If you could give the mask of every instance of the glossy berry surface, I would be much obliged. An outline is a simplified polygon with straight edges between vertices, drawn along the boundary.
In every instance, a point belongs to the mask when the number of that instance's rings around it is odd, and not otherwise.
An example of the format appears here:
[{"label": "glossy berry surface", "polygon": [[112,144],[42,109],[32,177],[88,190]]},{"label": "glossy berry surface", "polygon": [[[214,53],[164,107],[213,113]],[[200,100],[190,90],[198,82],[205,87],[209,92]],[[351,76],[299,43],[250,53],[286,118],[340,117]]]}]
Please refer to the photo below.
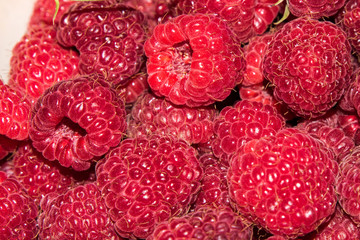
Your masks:
[{"label": "glossy berry surface", "polygon": [[345,0],[308,0],[304,1],[300,0],[288,0],[287,2],[290,12],[294,15],[298,17],[301,17],[305,15],[315,19],[318,19],[322,17],[329,17],[335,14],[344,6],[345,2],[348,2]]},{"label": "glossy berry surface", "polygon": [[166,221],[172,217],[184,215],[195,200],[195,197],[200,188],[200,181],[203,175],[195,150],[183,141],[168,137],[153,135],[147,138],[128,138],[122,141],[118,147],[110,151],[105,158],[96,165],[97,182],[103,196],[111,218],[115,223],[115,227],[120,236],[127,238],[146,238],[153,232],[155,225],[162,221]]},{"label": "glossy berry surface", "polygon": [[44,23],[50,25],[54,24],[53,23],[57,24],[62,15],[63,15],[72,4],[74,4],[74,1],[70,0],[59,0],[59,8],[57,13],[56,16],[55,16],[56,6],[56,1],[42,0],[36,0],[30,18],[29,24],[29,28],[31,28],[35,25],[39,24],[40,23]]},{"label": "glossy berry surface", "polygon": [[49,160],[58,160],[62,166],[71,167],[76,170],[80,171],[88,169],[91,163],[104,154],[111,148],[117,146],[120,142],[126,129],[125,108],[123,100],[117,96],[115,91],[111,89],[109,83],[96,76],[86,76],[59,82],[50,88],[39,98],[34,107],[31,122],[30,137],[35,148],[42,153],[45,158]]},{"label": "glossy berry surface", "polygon": [[171,102],[177,105],[185,105],[192,107],[209,105],[217,101],[221,101],[230,95],[232,88],[242,81],[242,72],[245,66],[243,52],[238,42],[232,39],[232,33],[224,21],[220,18],[212,15],[202,14],[191,14],[187,15],[181,15],[155,27],[153,33],[147,40],[144,47],[147,59],[148,82],[150,87],[155,94],[159,96],[164,96]]},{"label": "glossy berry surface", "polygon": [[117,90],[119,95],[124,99],[126,105],[132,105],[143,93],[149,89],[149,87],[147,81],[147,75],[146,71],[144,72],[140,72],[132,76],[127,84],[126,84],[115,89]]},{"label": "glossy berry surface", "polygon": [[306,132],[293,128],[286,128],[278,132],[275,136],[253,140],[243,145],[232,158],[228,176],[229,189],[231,198],[236,202],[235,206],[239,213],[271,233],[288,238],[296,238],[317,229],[320,224],[329,219],[334,212],[337,200],[334,186],[335,182],[335,177],[338,171],[334,155],[323,143],[312,137]]}]

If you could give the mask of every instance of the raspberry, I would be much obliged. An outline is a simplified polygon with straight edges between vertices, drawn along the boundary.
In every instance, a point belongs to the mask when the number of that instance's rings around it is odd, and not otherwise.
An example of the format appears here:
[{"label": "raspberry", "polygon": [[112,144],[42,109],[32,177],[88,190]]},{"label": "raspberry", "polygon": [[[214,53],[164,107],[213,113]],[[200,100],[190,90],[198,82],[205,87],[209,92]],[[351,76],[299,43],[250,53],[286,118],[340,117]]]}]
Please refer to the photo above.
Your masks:
[{"label": "raspberry", "polygon": [[91,163],[104,154],[111,148],[117,146],[121,140],[126,129],[125,111],[124,102],[116,94],[115,90],[111,89],[109,83],[95,76],[85,76],[69,80],[60,81],[45,91],[43,95],[39,98],[34,106],[29,134],[33,145],[38,151],[42,152],[43,156],[49,160],[58,160],[62,166],[71,167],[79,172],[88,169]]},{"label": "raspberry", "polygon": [[152,233],[156,224],[163,221],[166,221],[172,217],[183,215],[189,210],[190,204],[194,203],[196,195],[200,188],[200,181],[203,173],[196,155],[195,150],[183,141],[168,137],[152,135],[147,138],[129,138],[122,141],[118,147],[110,151],[103,160],[97,163],[96,168],[97,182],[103,196],[111,218],[115,223],[115,228],[119,235],[125,238],[145,238]]},{"label": "raspberry", "polygon": [[37,207],[32,199],[28,195],[26,191],[22,186],[16,179],[11,177],[7,177],[6,173],[0,171],[0,239],[17,240],[28,240],[35,239],[38,231],[37,226],[36,219],[38,215],[38,211]]},{"label": "raspberry", "polygon": [[191,108],[184,106],[177,106],[166,100],[151,93],[146,93],[139,97],[135,104],[133,105],[128,123],[128,136],[131,137],[145,136],[153,134],[164,135],[170,135],[176,138],[185,140],[187,143],[192,144],[204,143],[210,140],[210,137],[214,134],[213,129],[213,122],[218,112],[212,107],[205,107]]},{"label": "raspberry", "polygon": [[[36,0],[34,6],[30,19],[29,25],[29,29],[36,25],[40,23],[44,23],[49,25],[53,24],[53,18],[55,14],[56,5],[54,0]],[[58,23],[60,18],[74,2],[73,0],[59,0],[59,8],[56,17],[55,16],[54,23],[56,24]]]},{"label": "raspberry", "polygon": [[264,33],[277,15],[280,9],[278,5],[275,6],[276,0],[257,0],[253,1],[241,0],[225,0],[215,1],[209,0],[205,1],[195,0],[180,0],[177,6],[179,12],[185,14],[194,13],[215,14],[225,20],[236,36],[241,42],[247,42],[252,37]]},{"label": "raspberry", "polygon": [[274,86],[274,95],[277,100],[285,102],[293,112],[299,116],[309,118],[319,117],[324,114],[337,103],[350,83],[351,69],[351,48],[344,32],[337,26],[330,22],[314,20],[307,18],[298,18],[287,23],[275,34],[273,39],[268,47],[268,51],[264,58],[264,75]]},{"label": "raspberry", "polygon": [[222,159],[229,159],[242,145],[251,140],[275,135],[277,132],[285,126],[285,121],[283,117],[277,113],[276,109],[270,105],[244,100],[238,102],[233,106],[228,106],[221,110],[220,114],[217,117],[214,122],[214,126],[215,138],[212,144],[214,155]]},{"label": "raspberry", "polygon": [[217,208],[203,207],[182,217],[176,217],[169,220],[169,222],[164,222],[157,225],[153,234],[147,240],[166,240],[170,239],[174,240],[191,239],[197,239],[201,240],[210,239],[235,239],[242,240],[251,239],[252,233],[251,229],[238,214],[234,213],[230,208]]},{"label": "raspberry", "polygon": [[63,194],[53,196],[52,198],[46,199],[42,203],[42,212],[39,216],[38,220],[40,229],[39,237],[44,240],[61,239],[94,239],[98,240],[107,239],[118,240],[122,239],[115,232],[113,224],[108,215],[104,200],[95,184],[87,184],[83,186],[78,186],[70,190]]},{"label": "raspberry", "polygon": [[318,19],[322,17],[329,17],[337,13],[344,5],[346,1],[347,0],[326,0],[322,1],[316,0],[308,0],[304,1],[300,0],[288,0],[287,2],[290,12],[294,15],[298,17],[301,17],[306,15],[312,17],[310,18]]},{"label": "raspberry", "polygon": [[276,135],[267,138],[255,139],[242,146],[232,158],[228,176],[229,189],[231,198],[235,201],[237,210],[248,219],[273,234],[282,236],[286,238],[296,238],[317,229],[320,224],[329,219],[335,210],[337,200],[334,186],[338,165],[332,152],[320,141],[312,137],[306,132],[293,128],[287,128],[279,131]]},{"label": "raspberry", "polygon": [[80,53],[79,70],[81,74],[90,74],[95,72],[99,74],[103,74],[108,81],[115,85],[119,84],[122,85],[126,84],[131,76],[137,73],[140,69],[144,56],[143,46],[146,36],[145,32],[146,22],[143,14],[139,11],[121,4],[113,4],[109,1],[85,2],[74,3],[61,18],[57,30],[57,38],[60,44],[69,47],[75,47]]},{"label": "raspberry", "polygon": [[185,105],[192,107],[209,105],[217,101],[221,101],[230,95],[231,91],[236,85],[242,81],[242,72],[245,66],[243,52],[238,42],[233,40],[233,35],[223,20],[216,16],[203,14],[191,14],[187,15],[181,15],[155,27],[153,33],[146,42],[144,46],[145,52],[148,58],[147,62],[148,80],[149,86],[156,95],[160,96],[164,96],[171,102],[177,105]]},{"label": "raspberry", "polygon": [[33,102],[35,102],[45,90],[55,83],[61,80],[65,80],[78,74],[79,55],[73,50],[64,48],[60,46],[56,40],[56,31],[52,25],[36,25],[31,28],[14,47],[12,51],[12,56],[10,62],[11,67],[10,70],[9,85],[13,85],[18,87],[26,93]]},{"label": "raspberry", "polygon": [[133,104],[141,94],[145,92],[149,87],[147,81],[147,73],[145,72],[139,72],[139,73],[132,76],[129,81],[126,85],[120,86],[117,89],[117,90],[122,98],[124,98],[126,105]]},{"label": "raspberry", "polygon": [[29,123],[31,107],[31,103],[24,95],[20,90],[5,84],[0,80],[0,135],[3,135],[8,138],[15,140],[23,140],[28,138],[29,134]]}]

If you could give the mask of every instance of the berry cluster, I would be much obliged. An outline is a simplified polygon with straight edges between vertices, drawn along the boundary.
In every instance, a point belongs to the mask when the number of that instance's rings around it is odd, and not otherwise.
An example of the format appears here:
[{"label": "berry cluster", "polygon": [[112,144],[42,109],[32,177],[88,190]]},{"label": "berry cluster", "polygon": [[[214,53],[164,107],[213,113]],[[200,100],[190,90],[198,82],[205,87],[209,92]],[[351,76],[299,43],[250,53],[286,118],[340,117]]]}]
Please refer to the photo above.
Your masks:
[{"label": "berry cluster", "polygon": [[351,240],[360,239],[360,46],[360,0],[249,0],[36,0],[26,32],[13,48],[8,82],[0,81],[0,239],[72,240],[183,240],[192,239],[215,240]]}]

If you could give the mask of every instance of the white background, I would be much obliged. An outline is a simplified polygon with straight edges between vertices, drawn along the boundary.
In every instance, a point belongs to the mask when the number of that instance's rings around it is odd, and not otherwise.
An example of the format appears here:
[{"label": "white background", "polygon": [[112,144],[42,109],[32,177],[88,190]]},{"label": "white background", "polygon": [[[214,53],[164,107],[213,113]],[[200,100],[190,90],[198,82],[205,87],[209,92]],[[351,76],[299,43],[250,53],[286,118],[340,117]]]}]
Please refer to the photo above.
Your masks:
[{"label": "white background", "polygon": [[0,0],[0,52],[0,78],[6,83],[8,82],[9,64],[11,53],[13,47],[21,38],[24,34],[26,30],[28,22],[34,6],[35,0]]}]

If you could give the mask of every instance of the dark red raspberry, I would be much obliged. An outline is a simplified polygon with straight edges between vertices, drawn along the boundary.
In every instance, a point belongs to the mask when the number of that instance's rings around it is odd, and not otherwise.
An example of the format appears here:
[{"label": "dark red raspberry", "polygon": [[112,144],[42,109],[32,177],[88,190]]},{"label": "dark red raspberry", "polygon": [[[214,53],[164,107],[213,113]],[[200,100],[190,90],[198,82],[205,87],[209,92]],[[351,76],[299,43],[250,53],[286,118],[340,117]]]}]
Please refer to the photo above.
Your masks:
[{"label": "dark red raspberry", "polygon": [[71,167],[76,170],[80,171],[88,169],[91,163],[104,154],[111,148],[117,146],[121,140],[126,129],[125,110],[124,102],[116,94],[115,90],[111,89],[109,83],[95,76],[85,76],[59,82],[46,90],[42,96],[38,99],[33,109],[29,134],[33,145],[38,151],[42,152],[43,156],[49,160],[58,160],[62,166]]},{"label": "dark red raspberry", "polygon": [[275,5],[276,0],[224,0],[220,0],[216,1],[212,0],[180,0],[177,6],[179,12],[185,14],[194,13],[215,14],[225,20],[236,36],[241,42],[247,42],[252,37],[264,33],[277,15],[280,9],[279,5]]},{"label": "dark red raspberry", "polygon": [[59,45],[56,39],[56,31],[52,25],[36,25],[29,29],[27,33],[22,38],[15,46],[12,51],[12,55],[10,63],[10,70],[9,85],[13,85],[17,86],[27,94],[32,101],[36,101],[45,90],[56,82],[68,79],[78,74],[79,55],[74,50],[66,49]]},{"label": "dark red raspberry", "polygon": [[221,110],[219,116],[215,119],[214,124],[215,139],[213,140],[212,145],[214,155],[224,160],[229,160],[232,154],[234,154],[242,145],[251,140],[275,135],[277,132],[285,126],[285,119],[277,112],[275,108],[270,105],[251,101],[243,100],[238,102],[233,106],[228,106]]},{"label": "dark red raspberry", "polygon": [[147,70],[149,75],[148,80],[149,85],[156,95],[161,96],[165,96],[168,100],[177,105],[186,105],[190,107],[209,105],[217,101],[222,101],[228,96],[236,85],[242,81],[242,72],[245,66],[243,51],[239,43],[233,40],[233,35],[225,22],[218,17],[206,14],[191,14],[187,15],[181,15],[155,27],[154,32],[146,42],[144,48],[148,58],[147,65]]},{"label": "dark red raspberry", "polygon": [[176,138],[182,139],[191,145],[192,144],[204,143],[210,140],[211,136],[214,134],[213,127],[213,121],[217,115],[217,111],[213,106],[209,107],[204,107],[192,108],[184,106],[177,106],[163,98],[157,97],[152,93],[147,92],[140,96],[133,106],[128,121],[128,128],[127,132],[129,137],[147,136],[153,134],[163,135],[165,136],[170,135]]},{"label": "dark red raspberry", "polygon": [[139,96],[149,89],[149,87],[147,81],[147,74],[145,69],[145,72],[140,72],[132,76],[127,84],[118,87],[117,90],[119,94],[124,100],[127,106],[132,104],[136,101]]},{"label": "dark red raspberry", "polygon": [[23,140],[28,138],[29,134],[29,122],[31,111],[31,102],[27,98],[22,91],[18,89],[5,84],[0,80],[0,135],[3,135],[8,138],[15,140]]},{"label": "dark red raspberry", "polygon": [[20,142],[16,140],[9,139],[9,138],[3,135],[0,135],[0,160],[4,159],[16,150],[17,147]]},{"label": "dark red raspberry", "polygon": [[31,240],[36,238],[38,231],[36,219],[38,215],[38,209],[36,205],[33,200],[29,197],[26,191],[23,187],[15,178],[11,177],[7,177],[6,173],[0,171],[0,239],[15,240]]},{"label": "dark red raspberry", "polygon": [[143,45],[146,38],[145,27],[146,29],[146,22],[143,14],[139,11],[121,4],[110,3],[112,1],[96,1],[86,2],[82,1],[74,4],[69,9],[60,19],[57,30],[57,38],[60,44],[69,47],[75,47],[80,53],[79,71],[83,74],[91,74],[95,72],[103,75],[110,83],[123,85],[128,82],[130,77],[138,72],[144,59],[144,54]]},{"label": "dark red raspberry", "polygon": [[203,175],[195,150],[183,141],[174,138],[152,135],[147,138],[129,138],[122,141],[118,147],[110,151],[103,160],[97,163],[96,168],[97,181],[105,200],[111,218],[115,223],[115,229],[123,238],[145,238],[153,232],[154,228],[159,222],[166,221],[173,217],[185,214],[195,200],[195,197],[200,188],[200,181]]},{"label": "dark red raspberry", "polygon": [[319,21],[304,17],[298,18],[287,23],[275,33],[274,37],[269,46],[264,59],[264,75],[274,86],[274,95],[278,100],[286,103],[293,112],[299,116],[310,118],[317,117],[323,115],[336,104],[343,94],[345,89],[349,86],[352,69],[351,60],[351,48],[346,35],[339,26],[327,21]]},{"label": "dark red raspberry", "polygon": [[105,239],[118,240],[122,239],[116,234],[113,223],[110,219],[103,199],[99,190],[95,184],[87,184],[85,185],[78,186],[63,194],[57,195],[53,195],[48,199],[45,198],[41,205],[42,211],[38,220],[40,230],[39,237],[44,240],[63,239],[84,239],[101,240]]},{"label": "dark red raspberry", "polygon": [[228,176],[229,189],[231,198],[236,204],[236,210],[251,221],[273,234],[282,236],[286,238],[295,238],[316,230],[321,223],[328,220],[335,210],[337,199],[334,186],[335,182],[335,177],[338,172],[338,166],[333,153],[320,141],[314,138],[308,133],[295,128],[287,128],[279,131],[275,136],[253,140],[243,145],[232,158]]},{"label": "dark red raspberry", "polygon": [[172,240],[195,239],[201,240],[214,239],[228,239],[247,240],[251,239],[252,233],[251,225],[247,223],[236,213],[235,214],[231,208],[219,208],[203,207],[182,217],[176,217],[171,219],[167,222],[163,222],[156,226],[154,233],[147,240]]},{"label": "dark red raspberry", "polygon": [[299,0],[287,0],[287,2],[290,12],[294,15],[298,17],[306,16],[310,16],[311,18],[318,19],[322,17],[329,17],[336,14],[344,5],[346,1],[346,0],[306,0],[307,1]]}]

